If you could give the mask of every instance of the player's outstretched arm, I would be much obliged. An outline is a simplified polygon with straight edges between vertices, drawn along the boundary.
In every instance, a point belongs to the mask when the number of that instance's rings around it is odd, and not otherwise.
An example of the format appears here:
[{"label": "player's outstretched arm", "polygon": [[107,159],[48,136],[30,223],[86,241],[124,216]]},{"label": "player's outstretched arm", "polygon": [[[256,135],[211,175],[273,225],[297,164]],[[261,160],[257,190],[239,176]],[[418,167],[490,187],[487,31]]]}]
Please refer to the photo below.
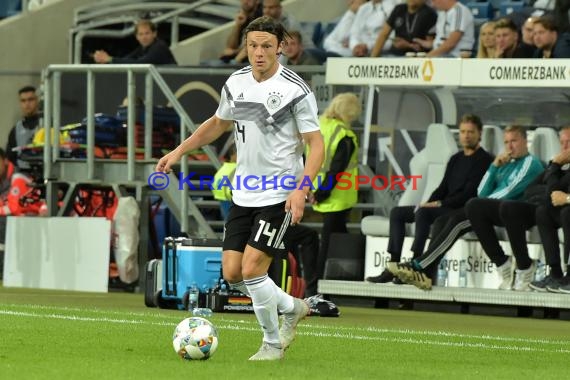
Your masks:
[{"label": "player's outstretched arm", "polygon": [[233,125],[231,120],[223,120],[214,115],[199,126],[195,133],[194,133],[185,140],[175,149],[164,156],[160,159],[155,169],[157,171],[167,173],[171,171],[171,167],[178,162],[185,153],[197,149],[214,141]]}]

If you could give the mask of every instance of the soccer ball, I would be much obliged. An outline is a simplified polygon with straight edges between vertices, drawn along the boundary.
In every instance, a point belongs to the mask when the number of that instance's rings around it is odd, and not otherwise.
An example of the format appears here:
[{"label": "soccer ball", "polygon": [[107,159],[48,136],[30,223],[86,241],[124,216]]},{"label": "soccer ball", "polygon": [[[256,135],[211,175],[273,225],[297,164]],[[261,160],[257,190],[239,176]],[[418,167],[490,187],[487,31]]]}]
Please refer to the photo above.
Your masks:
[{"label": "soccer ball", "polygon": [[206,360],[214,354],[218,345],[218,335],[216,329],[213,324],[204,318],[196,317],[191,317],[183,320],[176,326],[173,336],[173,346],[176,353],[182,358],[186,360]]}]

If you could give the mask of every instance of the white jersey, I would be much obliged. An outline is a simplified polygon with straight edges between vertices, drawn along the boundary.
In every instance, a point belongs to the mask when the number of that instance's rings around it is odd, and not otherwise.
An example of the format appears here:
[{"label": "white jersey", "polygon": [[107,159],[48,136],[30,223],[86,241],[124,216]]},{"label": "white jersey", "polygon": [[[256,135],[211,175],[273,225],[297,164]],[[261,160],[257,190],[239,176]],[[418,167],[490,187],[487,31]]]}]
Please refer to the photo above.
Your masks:
[{"label": "white jersey", "polygon": [[226,82],[222,91],[221,100],[215,115],[221,119],[234,121],[237,162],[236,172],[234,177],[233,202],[244,207],[261,207],[284,202],[291,190],[291,183],[301,180],[303,169],[302,155],[304,148],[301,134],[320,130],[317,115],[318,111],[314,95],[308,85],[295,73],[279,64],[278,70],[270,79],[260,82],[254,79],[251,66],[246,67],[233,73]]},{"label": "white jersey", "polygon": [[438,48],[449,36],[452,32],[457,31],[461,32],[462,35],[456,46],[450,51],[447,54],[454,57],[459,57],[461,50],[469,50],[473,49],[475,39],[474,34],[474,19],[470,9],[458,1],[454,6],[447,11],[437,11],[438,15],[436,25],[436,34],[433,46],[434,49]]}]

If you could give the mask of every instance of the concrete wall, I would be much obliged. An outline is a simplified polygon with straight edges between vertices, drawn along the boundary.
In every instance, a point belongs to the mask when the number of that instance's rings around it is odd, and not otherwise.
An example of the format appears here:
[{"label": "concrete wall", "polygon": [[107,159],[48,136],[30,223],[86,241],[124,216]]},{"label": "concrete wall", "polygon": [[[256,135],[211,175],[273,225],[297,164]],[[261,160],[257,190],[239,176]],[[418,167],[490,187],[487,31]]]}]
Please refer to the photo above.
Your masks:
[{"label": "concrete wall", "polygon": [[[182,65],[199,65],[202,60],[217,59],[225,46],[226,39],[232,28],[233,23],[230,22],[222,26],[188,39],[180,43],[173,51],[178,62]],[[346,9],[346,0],[287,0],[283,2],[284,10],[295,16],[298,21],[330,21],[341,16]]]},{"label": "concrete wall", "polygon": [[52,63],[68,63],[69,32],[73,18],[73,10],[77,7],[99,0],[54,0],[53,3],[28,12],[24,14],[5,19],[0,22],[0,48],[2,55],[0,62],[0,99],[4,100],[0,104],[0,147],[4,147],[10,129],[20,116],[17,93],[18,89],[28,84],[40,86],[40,72],[46,66]]}]

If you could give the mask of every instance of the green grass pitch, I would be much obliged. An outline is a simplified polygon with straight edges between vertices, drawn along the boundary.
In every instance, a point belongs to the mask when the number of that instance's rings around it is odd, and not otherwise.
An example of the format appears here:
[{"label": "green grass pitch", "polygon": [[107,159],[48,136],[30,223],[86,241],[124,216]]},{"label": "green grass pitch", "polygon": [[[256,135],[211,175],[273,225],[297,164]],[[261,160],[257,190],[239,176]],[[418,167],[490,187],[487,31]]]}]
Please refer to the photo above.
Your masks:
[{"label": "green grass pitch", "polygon": [[145,308],[142,294],[100,294],[0,288],[0,379],[305,379],[526,379],[568,379],[570,348],[570,326],[567,321],[481,316],[365,308],[341,307],[341,318],[308,318],[299,325],[297,338],[285,355],[285,359],[278,362],[248,362],[247,358],[258,350],[262,335],[252,314],[215,314],[211,319],[218,329],[220,343],[216,354],[207,361],[184,362],[175,353],[170,342],[175,325],[189,314],[182,311]]}]

